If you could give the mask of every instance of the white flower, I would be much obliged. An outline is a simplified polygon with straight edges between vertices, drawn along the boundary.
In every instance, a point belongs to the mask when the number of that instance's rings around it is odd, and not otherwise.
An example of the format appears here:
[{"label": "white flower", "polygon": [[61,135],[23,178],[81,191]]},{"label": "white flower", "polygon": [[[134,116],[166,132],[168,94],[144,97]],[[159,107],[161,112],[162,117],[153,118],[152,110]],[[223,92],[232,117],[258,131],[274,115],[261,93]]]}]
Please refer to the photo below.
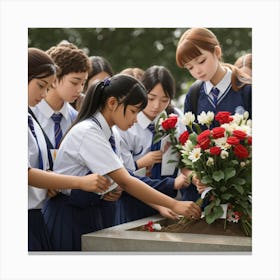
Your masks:
[{"label": "white flower", "polygon": [[222,150],[220,154],[220,156],[223,160],[224,159],[228,158],[229,154],[227,151],[223,150]]},{"label": "white flower", "polygon": [[189,155],[190,152],[193,148],[193,143],[189,140],[188,139],[182,147],[181,153],[182,155],[186,154],[184,155]]},{"label": "white flower", "polygon": [[187,112],[187,114],[186,112],[182,118],[182,123],[187,126],[191,126],[195,119],[195,115],[190,112]]},{"label": "white flower", "polygon": [[243,114],[244,119],[247,120],[249,116],[248,110],[247,112],[246,110]]},{"label": "white flower", "polygon": [[156,230],[160,231],[162,228],[160,224],[158,223],[154,223],[152,226],[153,229]]},{"label": "white flower", "polygon": [[189,154],[188,159],[189,159],[193,162],[195,162],[200,159],[201,155],[201,148],[194,148]]},{"label": "white flower", "polygon": [[242,161],[241,163],[240,161],[240,167],[242,167],[242,168],[246,166],[246,163]]},{"label": "white flower", "polygon": [[209,157],[206,163],[206,165],[210,167],[214,165],[214,159],[211,157]]},{"label": "white flower", "polygon": [[231,121],[239,125],[242,123],[243,119],[243,115],[236,113],[236,114],[231,117],[233,117],[233,121]]},{"label": "white flower", "polygon": [[209,126],[212,122],[214,118],[214,113],[210,111],[207,112],[207,115],[204,111],[199,115],[197,116],[198,122],[199,123],[203,125],[205,125]]},{"label": "white flower", "polygon": [[226,150],[230,148],[231,146],[225,141],[227,141],[227,137],[220,137],[222,138],[214,139],[214,141],[216,146],[221,148],[222,150]]}]

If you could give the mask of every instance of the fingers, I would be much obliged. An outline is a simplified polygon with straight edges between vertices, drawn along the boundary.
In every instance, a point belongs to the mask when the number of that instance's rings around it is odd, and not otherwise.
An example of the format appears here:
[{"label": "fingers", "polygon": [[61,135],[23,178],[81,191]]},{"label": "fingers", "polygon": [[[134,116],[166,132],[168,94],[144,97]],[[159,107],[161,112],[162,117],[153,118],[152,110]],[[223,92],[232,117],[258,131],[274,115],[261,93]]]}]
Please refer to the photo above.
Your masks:
[{"label": "fingers", "polygon": [[190,202],[190,208],[188,210],[188,217],[194,219],[199,219],[201,216],[201,211],[200,207],[193,202]]}]

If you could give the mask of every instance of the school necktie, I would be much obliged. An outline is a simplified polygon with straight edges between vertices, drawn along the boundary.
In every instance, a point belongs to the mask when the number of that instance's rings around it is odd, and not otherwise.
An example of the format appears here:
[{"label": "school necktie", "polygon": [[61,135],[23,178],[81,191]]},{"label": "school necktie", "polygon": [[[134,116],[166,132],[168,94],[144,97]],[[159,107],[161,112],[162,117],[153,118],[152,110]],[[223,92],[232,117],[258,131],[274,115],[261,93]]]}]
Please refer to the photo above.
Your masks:
[{"label": "school necktie", "polygon": [[220,92],[218,88],[213,87],[211,90],[211,93],[213,97],[213,101],[216,108],[218,102],[218,98],[219,92]]},{"label": "school necktie", "polygon": [[[151,131],[153,135],[151,147],[151,151],[161,150],[160,149],[161,141],[157,142],[158,143],[153,143],[153,142],[155,135],[156,132],[154,123],[150,123],[147,128]],[[154,179],[160,179],[161,177],[161,163],[155,163],[152,168],[151,173],[151,178]]]},{"label": "school necktie", "polygon": [[55,142],[55,148],[57,149],[60,143],[62,136],[62,132],[60,124],[61,120],[63,115],[60,113],[54,113],[51,117],[55,124],[54,128]]},{"label": "school necktie", "polygon": [[111,135],[110,139],[109,137],[109,141],[114,152],[116,153],[116,146],[115,139],[114,135]]},{"label": "school necktie", "polygon": [[43,163],[41,150],[38,142],[37,136],[35,132],[33,120],[32,120],[31,116],[28,115],[28,125],[36,141],[38,147],[39,155],[39,169],[43,170]]}]

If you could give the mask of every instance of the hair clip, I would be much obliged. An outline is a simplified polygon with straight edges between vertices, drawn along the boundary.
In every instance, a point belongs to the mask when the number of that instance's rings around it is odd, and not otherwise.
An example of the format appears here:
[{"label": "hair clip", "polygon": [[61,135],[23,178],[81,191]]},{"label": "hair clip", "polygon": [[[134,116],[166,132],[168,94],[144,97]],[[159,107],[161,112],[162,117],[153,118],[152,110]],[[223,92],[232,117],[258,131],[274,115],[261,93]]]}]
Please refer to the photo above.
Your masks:
[{"label": "hair clip", "polygon": [[103,81],[103,83],[104,87],[109,85],[110,83],[110,79],[109,78],[105,78]]}]

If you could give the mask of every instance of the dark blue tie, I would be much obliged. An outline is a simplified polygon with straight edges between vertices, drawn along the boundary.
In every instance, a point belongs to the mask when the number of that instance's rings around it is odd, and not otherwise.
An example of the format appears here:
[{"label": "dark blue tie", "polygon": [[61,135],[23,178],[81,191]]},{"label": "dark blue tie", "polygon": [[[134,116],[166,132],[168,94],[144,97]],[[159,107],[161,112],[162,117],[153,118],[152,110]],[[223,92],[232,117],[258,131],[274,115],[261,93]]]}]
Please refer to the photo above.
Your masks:
[{"label": "dark blue tie", "polygon": [[32,120],[31,116],[28,115],[28,125],[36,141],[38,147],[39,155],[39,169],[43,170],[43,163],[41,150],[38,142],[37,136],[35,132],[33,120]]},{"label": "dark blue tie", "polygon": [[[151,151],[153,151],[160,150],[161,142],[161,141],[158,142],[154,144],[153,142],[154,138],[156,132],[154,123],[150,123],[147,128],[151,131],[153,135],[151,147]],[[161,163],[157,163],[153,165],[151,172],[151,178],[154,179],[160,179],[161,177]]]},{"label": "dark blue tie", "polygon": [[54,113],[51,117],[55,124],[54,128],[55,142],[55,148],[58,149],[62,136],[62,132],[60,124],[61,120],[63,115],[60,113]]},{"label": "dark blue tie", "polygon": [[114,135],[111,135],[110,139],[109,137],[109,141],[114,152],[116,153],[116,146],[115,139]]},{"label": "dark blue tie", "polygon": [[213,101],[216,108],[217,107],[218,99],[219,92],[220,92],[218,88],[213,87],[211,90],[211,93],[213,97]]}]

